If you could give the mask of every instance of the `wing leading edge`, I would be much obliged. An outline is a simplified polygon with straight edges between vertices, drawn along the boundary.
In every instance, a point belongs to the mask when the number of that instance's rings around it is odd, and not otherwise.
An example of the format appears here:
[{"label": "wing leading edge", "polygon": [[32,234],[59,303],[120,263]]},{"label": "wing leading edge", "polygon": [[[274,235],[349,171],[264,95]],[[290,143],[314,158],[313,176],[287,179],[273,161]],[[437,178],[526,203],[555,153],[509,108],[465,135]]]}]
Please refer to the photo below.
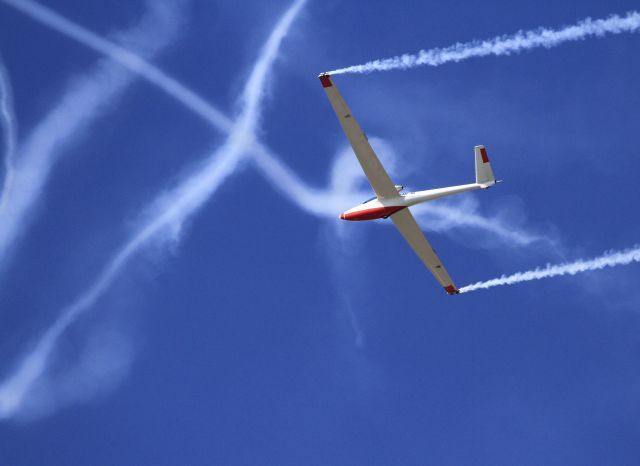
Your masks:
[{"label": "wing leading edge", "polygon": [[390,217],[396,227],[410,246],[442,286],[448,294],[458,294],[459,292],[440,260],[416,222],[408,207],[394,214]]},{"label": "wing leading edge", "polygon": [[397,189],[371,147],[364,133],[355,119],[352,115],[350,110],[329,75],[323,73],[319,78],[328,97],[334,111],[347,137],[364,172],[378,198],[385,198],[398,197]]},{"label": "wing leading edge", "polygon": [[[398,191],[371,147],[366,137],[329,75],[323,74],[319,78],[340,123],[368,180],[379,199],[398,197]],[[422,232],[408,208],[404,208],[390,217],[396,227],[410,246],[442,286],[448,294],[456,294],[460,292],[454,284],[440,260]]]}]

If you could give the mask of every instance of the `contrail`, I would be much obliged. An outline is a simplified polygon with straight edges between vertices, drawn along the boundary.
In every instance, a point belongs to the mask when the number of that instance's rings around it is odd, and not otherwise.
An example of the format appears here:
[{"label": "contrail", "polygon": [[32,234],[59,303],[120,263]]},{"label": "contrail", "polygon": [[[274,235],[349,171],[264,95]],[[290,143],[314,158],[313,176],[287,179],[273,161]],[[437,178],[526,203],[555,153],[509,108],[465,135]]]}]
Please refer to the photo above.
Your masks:
[{"label": "contrail", "polygon": [[[66,152],[70,145],[85,136],[96,119],[111,109],[137,75],[110,61],[100,61],[91,73],[72,80],[60,100],[17,149],[19,156],[16,160],[11,182],[5,192],[6,203],[0,213],[0,266],[5,265],[11,247],[28,224],[28,216],[35,206],[55,164]],[[139,49],[144,56],[153,57],[176,35],[178,22],[177,13],[166,5],[153,2],[151,12],[141,19],[139,23],[126,33],[119,34],[119,40]]]},{"label": "contrail", "polygon": [[461,294],[462,293],[504,285],[510,285],[523,282],[565,275],[573,275],[585,272],[603,269],[607,267],[614,267],[620,265],[627,265],[636,262],[640,262],[640,246],[635,247],[621,251],[610,251],[598,257],[587,260],[580,260],[570,263],[555,265],[547,264],[546,267],[517,273],[507,276],[504,275],[498,278],[469,285],[460,289]]},{"label": "contrail", "polygon": [[15,153],[17,133],[17,125],[13,107],[13,95],[8,73],[0,56],[0,125],[2,128],[4,140],[4,181],[2,184],[2,190],[0,194],[0,218],[7,200],[8,193],[12,186],[15,169]]},{"label": "contrail", "polygon": [[62,333],[82,315],[89,310],[110,286],[133,256],[153,240],[160,241],[175,239],[184,223],[196,213],[213,194],[227,176],[231,175],[252,143],[260,115],[260,108],[264,95],[264,84],[269,81],[264,79],[278,55],[280,45],[293,21],[306,0],[296,0],[280,19],[261,52],[244,89],[242,96],[243,110],[224,145],[167,194],[160,195],[151,205],[149,217],[138,227],[132,237],[114,256],[93,284],[69,306],[62,310],[60,317],[45,333],[34,348],[25,356],[14,373],[0,385],[0,418],[9,418],[18,415],[24,407],[29,393],[44,374],[49,360]]},{"label": "contrail", "polygon": [[456,201],[445,201],[421,204],[411,208],[419,224],[430,230],[439,232],[451,230],[455,228],[474,228],[498,238],[504,243],[519,246],[525,246],[535,243],[545,242],[550,245],[556,245],[553,239],[542,235],[538,235],[509,226],[498,217],[492,218],[481,215],[477,212],[476,202],[467,197]]},{"label": "contrail", "polygon": [[[42,24],[110,58],[143,78],[160,89],[224,134],[229,134],[233,125],[232,120],[192,90],[136,54],[101,37],[53,11],[30,0],[0,0],[16,8]],[[336,180],[345,179],[345,173],[341,170],[332,172],[332,185],[327,189],[310,187],[282,162],[274,152],[256,139],[250,142],[252,159],[250,159],[275,190],[303,211],[315,216],[334,219],[342,207],[357,204],[370,195],[368,191],[363,193],[341,189],[337,190],[335,184]],[[503,226],[496,220],[489,220],[476,214],[469,216],[469,210],[464,211],[451,205],[430,206],[421,209],[429,215],[423,215],[417,220],[424,226],[435,219],[439,225],[454,227],[468,226],[490,230],[504,241],[519,245],[524,245],[537,241],[537,237]],[[2,244],[0,236],[0,253]],[[361,171],[356,176],[361,177]]]},{"label": "contrail", "polygon": [[364,64],[351,66],[327,72],[333,75],[349,73],[368,73],[376,71],[386,71],[400,69],[408,69],[423,66],[438,66],[451,62],[458,62],[471,58],[492,55],[496,56],[509,55],[523,51],[540,47],[551,48],[566,42],[581,40],[591,37],[601,37],[608,34],[616,34],[637,32],[640,28],[640,12],[633,11],[624,16],[613,15],[605,19],[595,19],[587,18],[575,24],[557,29],[540,28],[535,30],[520,31],[512,35],[504,35],[482,41],[475,40],[467,43],[457,43],[449,47],[426,50],[422,50],[414,54],[406,54],[389,58],[375,60]]},{"label": "contrail", "polygon": [[[145,58],[132,52],[126,48],[113,43],[62,16],[54,11],[31,0],[0,0],[22,12],[33,19],[70,38],[108,57],[157,86],[189,108],[204,119],[225,132],[229,132],[233,123],[221,112],[209,104],[202,98],[179,82],[148,62]],[[156,34],[156,39],[162,40],[162,34]],[[158,2],[148,2],[155,6]]]}]

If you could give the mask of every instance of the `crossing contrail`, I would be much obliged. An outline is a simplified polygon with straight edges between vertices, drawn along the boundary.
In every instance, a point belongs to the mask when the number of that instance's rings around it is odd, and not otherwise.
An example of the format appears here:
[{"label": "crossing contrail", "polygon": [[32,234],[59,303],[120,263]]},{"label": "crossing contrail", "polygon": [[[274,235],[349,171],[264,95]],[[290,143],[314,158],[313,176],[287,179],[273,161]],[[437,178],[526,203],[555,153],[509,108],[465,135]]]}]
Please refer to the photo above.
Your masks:
[{"label": "crossing contrail", "polygon": [[[335,169],[328,189],[314,189],[305,184],[270,150],[255,139],[256,127],[259,118],[264,79],[278,49],[279,43],[305,0],[298,0],[280,21],[256,65],[243,94],[244,110],[235,123],[196,94],[137,55],[106,41],[87,41],[84,34],[73,33],[72,37],[104,54],[150,81],[228,135],[226,143],[172,190],[161,195],[154,201],[132,236],[112,257],[92,285],[69,306],[63,309],[58,320],[48,329],[35,346],[21,361],[18,367],[0,386],[0,418],[12,417],[22,412],[32,389],[44,380],[49,359],[61,335],[82,315],[91,309],[117,278],[136,254],[153,241],[164,241],[175,239],[184,223],[195,214],[212,195],[226,178],[234,173],[245,155],[252,154],[251,160],[272,185],[303,210],[318,216],[335,216],[339,193],[362,197],[362,193],[352,189],[356,175]],[[466,225],[465,221],[451,221],[452,218],[468,218],[458,208],[443,206],[428,213],[441,218],[441,223],[448,227]],[[511,235],[508,229],[492,229],[493,233],[527,243],[536,239]],[[66,22],[55,21],[50,25],[69,35],[75,28],[64,28]],[[487,223],[477,216],[472,218],[472,227],[485,228]],[[34,5],[31,1],[1,0],[11,4]]]},{"label": "crossing contrail", "polygon": [[[40,23],[110,58],[155,86],[200,117],[224,134],[229,134],[234,122],[223,113],[191,89],[133,52],[107,40],[51,10],[31,0],[0,0],[14,7]],[[362,173],[353,174],[339,170],[332,173],[332,185],[327,188],[315,188],[308,185],[286,166],[274,152],[255,138],[250,144],[250,160],[275,190],[302,210],[314,216],[335,218],[337,212],[348,203],[357,204],[370,195],[368,192],[347,191],[343,189],[336,190],[336,181],[349,179],[351,183],[355,177],[361,178]],[[447,225],[445,229],[457,227],[474,227],[495,234],[504,242],[521,246],[538,241],[541,237],[509,227],[497,219],[488,219],[476,213],[461,209],[452,204],[426,207],[421,208],[423,214],[417,219],[424,227],[436,221],[438,225]],[[0,231],[0,253],[3,245]]]},{"label": "crossing contrail", "polygon": [[222,147],[209,156],[203,165],[197,167],[173,189],[158,196],[151,204],[148,214],[127,242],[114,256],[91,286],[69,306],[62,310],[60,316],[44,334],[35,346],[21,361],[17,369],[0,384],[0,419],[13,417],[21,413],[31,391],[45,373],[47,365],[60,337],[66,329],[91,308],[119,276],[125,265],[144,247],[155,241],[165,242],[169,240],[175,240],[184,223],[195,214],[214,193],[224,180],[235,171],[238,164],[250,148],[259,123],[265,83],[271,82],[265,78],[277,57],[281,43],[306,0],[296,0],[280,19],[261,52],[242,93],[243,111],[234,124],[226,141]]},{"label": "crossing contrail", "polygon": [[462,293],[505,285],[511,285],[523,282],[566,275],[574,275],[580,273],[597,270],[640,262],[640,246],[633,247],[622,251],[610,251],[598,257],[592,259],[580,260],[574,262],[555,265],[548,264],[543,268],[520,272],[507,276],[503,275],[501,277],[482,282],[475,283],[461,288],[460,291]]},{"label": "crossing contrail", "polygon": [[[32,0],[0,0],[25,14],[40,23],[104,55],[157,86],[189,108],[203,118],[226,132],[230,131],[232,123],[224,114],[209,104],[194,92],[150,63],[145,57],[133,52],[129,49],[105,39],[50,9]],[[161,2],[148,2],[155,7]],[[155,38],[162,38],[162,34],[157,34]]]},{"label": "crossing contrail", "polygon": [[373,60],[367,63],[338,69],[328,72],[333,75],[349,73],[368,73],[376,71],[402,70],[425,66],[439,66],[446,63],[462,61],[476,57],[509,55],[523,51],[541,47],[548,48],[554,47],[566,42],[581,40],[591,37],[600,37],[610,34],[632,33],[640,30],[640,12],[633,11],[624,16],[613,15],[605,19],[595,19],[587,18],[575,24],[557,29],[542,28],[526,31],[520,31],[512,35],[504,35],[481,41],[477,40],[464,43],[457,43],[449,47],[421,50],[414,54],[406,54],[384,59]]},{"label": "crossing contrail", "polygon": [[2,190],[0,193],[0,219],[7,199],[8,192],[10,191],[13,180],[15,169],[15,154],[17,131],[17,125],[13,107],[13,97],[11,85],[8,73],[0,56],[0,125],[2,128],[4,143],[4,180],[2,183]]},{"label": "crossing contrail", "polygon": [[[48,180],[51,171],[60,158],[66,154],[69,146],[86,136],[93,123],[101,116],[113,109],[114,105],[134,81],[137,74],[131,73],[117,64],[109,61],[101,60],[90,73],[72,79],[59,100],[45,117],[16,149],[18,156],[12,171],[11,182],[2,194],[6,202],[0,213],[0,268],[5,265],[12,246],[29,223],[29,214],[33,211]],[[128,31],[119,34],[119,40],[137,49],[142,56],[152,58],[175,37],[180,15],[166,4],[161,5],[157,2],[153,2],[150,12]]]}]

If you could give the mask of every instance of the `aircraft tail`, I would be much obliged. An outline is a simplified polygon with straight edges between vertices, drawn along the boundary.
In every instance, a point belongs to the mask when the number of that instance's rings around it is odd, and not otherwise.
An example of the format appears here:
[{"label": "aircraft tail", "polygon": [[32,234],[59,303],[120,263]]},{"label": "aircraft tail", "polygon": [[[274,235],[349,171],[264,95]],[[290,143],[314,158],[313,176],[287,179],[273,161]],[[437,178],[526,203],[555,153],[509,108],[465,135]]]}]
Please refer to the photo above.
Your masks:
[{"label": "aircraft tail", "polygon": [[487,188],[495,184],[496,182],[491,166],[486,149],[483,145],[474,146],[475,158],[475,165],[476,183],[482,185],[482,188]]}]

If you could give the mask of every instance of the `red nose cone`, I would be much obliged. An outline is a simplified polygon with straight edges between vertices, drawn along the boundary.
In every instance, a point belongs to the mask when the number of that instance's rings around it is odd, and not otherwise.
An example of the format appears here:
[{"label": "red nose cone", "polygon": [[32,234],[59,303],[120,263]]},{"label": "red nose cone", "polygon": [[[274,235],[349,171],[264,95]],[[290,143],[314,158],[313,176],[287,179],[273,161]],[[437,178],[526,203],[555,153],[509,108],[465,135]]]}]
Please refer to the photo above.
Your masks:
[{"label": "red nose cone", "polygon": [[345,218],[345,214],[343,213],[339,216],[341,217],[339,218],[344,220]]}]

